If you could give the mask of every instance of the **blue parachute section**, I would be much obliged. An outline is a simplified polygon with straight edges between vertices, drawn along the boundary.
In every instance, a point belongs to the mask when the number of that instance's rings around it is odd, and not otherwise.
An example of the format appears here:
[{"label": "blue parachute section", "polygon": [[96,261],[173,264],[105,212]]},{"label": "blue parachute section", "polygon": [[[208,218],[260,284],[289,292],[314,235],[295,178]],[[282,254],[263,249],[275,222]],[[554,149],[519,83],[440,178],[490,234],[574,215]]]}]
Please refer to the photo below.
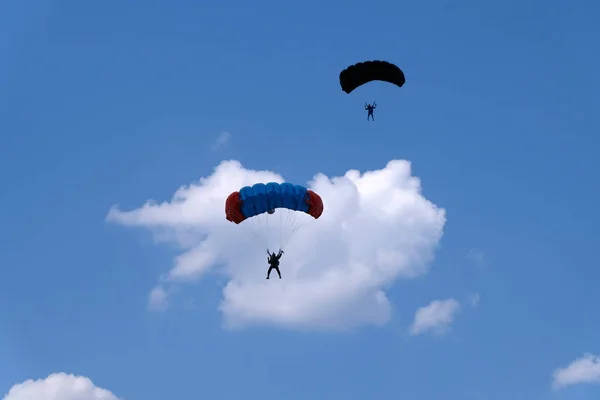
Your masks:
[{"label": "blue parachute section", "polygon": [[239,190],[240,196],[240,200],[242,201],[241,210],[245,217],[249,218],[266,212],[269,210],[279,208],[287,208],[295,211],[308,212],[309,206],[305,201],[307,194],[307,188],[299,185],[295,185],[288,183],[280,183],[271,182],[266,184],[258,183],[252,186],[246,186]]}]

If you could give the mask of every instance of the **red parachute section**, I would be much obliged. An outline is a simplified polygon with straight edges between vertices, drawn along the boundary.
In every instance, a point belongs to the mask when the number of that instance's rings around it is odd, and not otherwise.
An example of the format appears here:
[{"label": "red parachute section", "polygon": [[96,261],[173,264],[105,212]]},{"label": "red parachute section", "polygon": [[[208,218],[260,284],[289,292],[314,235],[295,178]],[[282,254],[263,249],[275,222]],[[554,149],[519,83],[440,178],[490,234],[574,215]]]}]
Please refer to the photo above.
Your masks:
[{"label": "red parachute section", "polygon": [[225,207],[226,219],[237,224],[243,222],[246,218],[241,211],[242,200],[240,199],[240,195],[239,190],[230,194],[226,200]]},{"label": "red parachute section", "polygon": [[307,190],[308,197],[305,201],[309,208],[308,213],[316,219],[317,219],[323,214],[324,206],[321,197],[316,193],[311,190]]}]

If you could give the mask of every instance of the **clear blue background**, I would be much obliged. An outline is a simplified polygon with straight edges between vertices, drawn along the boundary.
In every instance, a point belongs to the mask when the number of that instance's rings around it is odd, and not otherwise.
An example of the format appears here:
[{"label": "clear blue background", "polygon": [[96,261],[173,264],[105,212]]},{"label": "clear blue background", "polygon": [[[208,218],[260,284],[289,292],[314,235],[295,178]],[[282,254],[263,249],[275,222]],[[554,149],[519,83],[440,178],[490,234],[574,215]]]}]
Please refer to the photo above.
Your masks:
[{"label": "clear blue background", "polygon": [[[600,396],[598,389],[583,387],[551,393],[551,372],[587,351],[600,353],[598,307],[600,299],[597,251],[600,195],[598,190],[600,29],[600,3],[593,1],[372,1],[286,2],[113,1],[103,2],[27,0],[0,3],[0,387],[5,392],[15,383],[61,371],[89,376],[96,384],[130,400],[210,398],[313,399],[591,399]],[[233,333],[221,331],[217,309],[221,284],[208,280],[193,288],[197,309],[176,308],[163,315],[145,311],[148,291],[171,265],[171,249],[154,246],[149,234],[105,224],[104,218],[113,203],[130,210],[150,198],[166,201],[178,187],[208,174],[222,159],[237,158],[248,168],[274,169],[290,181],[304,182],[320,171],[332,176],[350,169],[380,169],[392,158],[410,159],[429,199],[448,210],[448,222],[437,259],[426,279],[398,282],[389,293],[397,308],[394,321],[384,329],[365,328],[350,334],[301,334],[264,329]],[[472,292],[482,293],[479,308],[465,307],[447,337],[409,337],[405,331],[416,308],[434,299],[455,296],[464,303]],[[347,65],[372,58],[396,62],[406,72],[407,82],[402,89],[376,82],[347,95],[339,89],[338,74]],[[484,251],[487,266],[480,269],[464,258],[473,246]],[[217,152],[209,149],[221,131],[232,132],[232,143]],[[367,122],[363,102],[377,100],[376,122]]]}]

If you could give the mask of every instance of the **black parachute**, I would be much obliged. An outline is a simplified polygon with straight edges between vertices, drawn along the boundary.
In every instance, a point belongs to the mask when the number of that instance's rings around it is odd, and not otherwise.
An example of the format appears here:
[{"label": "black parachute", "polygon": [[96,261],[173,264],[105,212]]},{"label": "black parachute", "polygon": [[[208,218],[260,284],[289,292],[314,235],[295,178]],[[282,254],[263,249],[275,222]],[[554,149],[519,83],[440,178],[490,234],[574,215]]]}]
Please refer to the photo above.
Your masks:
[{"label": "black parachute", "polygon": [[340,73],[339,78],[341,87],[344,92],[348,94],[363,84],[376,80],[388,82],[396,85],[400,88],[405,82],[405,76],[402,70],[397,66],[391,63],[384,61],[375,60],[362,62],[349,66]]}]

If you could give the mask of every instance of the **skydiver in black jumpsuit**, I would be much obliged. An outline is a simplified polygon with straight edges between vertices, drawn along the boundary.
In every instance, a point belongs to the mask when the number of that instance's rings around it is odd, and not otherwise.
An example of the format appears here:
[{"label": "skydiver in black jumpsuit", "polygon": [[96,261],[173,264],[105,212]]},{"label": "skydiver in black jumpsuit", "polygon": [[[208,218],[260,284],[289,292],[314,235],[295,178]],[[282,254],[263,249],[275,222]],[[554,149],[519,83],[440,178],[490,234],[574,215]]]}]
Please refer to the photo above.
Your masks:
[{"label": "skydiver in black jumpsuit", "polygon": [[271,253],[267,250],[268,256],[269,254],[268,262],[270,266],[269,267],[266,279],[270,279],[270,274],[273,269],[275,269],[280,279],[281,279],[281,274],[279,268],[279,260],[284,253],[281,249],[277,255],[274,253],[275,252]]},{"label": "skydiver in black jumpsuit", "polygon": [[369,117],[371,117],[374,122],[374,119],[373,112],[376,107],[375,101],[372,105],[370,104],[365,104],[365,110],[369,111],[368,112],[367,120],[369,121]]}]

